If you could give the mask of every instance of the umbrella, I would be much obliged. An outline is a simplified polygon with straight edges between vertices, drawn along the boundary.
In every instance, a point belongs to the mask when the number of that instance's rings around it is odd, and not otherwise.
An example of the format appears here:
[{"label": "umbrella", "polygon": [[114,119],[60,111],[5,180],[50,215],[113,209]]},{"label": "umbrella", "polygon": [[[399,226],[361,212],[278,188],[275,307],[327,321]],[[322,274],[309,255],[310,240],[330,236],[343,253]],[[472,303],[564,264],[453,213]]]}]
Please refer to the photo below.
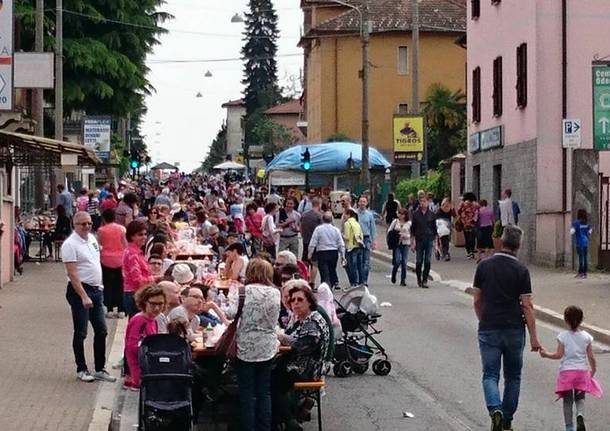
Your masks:
[{"label": "umbrella", "polygon": [[227,161],[213,167],[213,169],[222,170],[241,170],[246,169],[246,166],[242,164],[231,161]]}]

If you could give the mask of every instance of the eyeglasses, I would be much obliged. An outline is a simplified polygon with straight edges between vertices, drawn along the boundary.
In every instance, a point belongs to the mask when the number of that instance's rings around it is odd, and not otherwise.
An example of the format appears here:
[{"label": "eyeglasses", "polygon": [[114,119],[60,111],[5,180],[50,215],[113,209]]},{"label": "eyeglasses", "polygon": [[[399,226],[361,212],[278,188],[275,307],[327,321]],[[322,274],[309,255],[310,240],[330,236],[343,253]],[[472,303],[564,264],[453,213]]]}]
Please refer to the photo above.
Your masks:
[{"label": "eyeglasses", "polygon": [[82,222],[80,223],[76,223],[76,225],[87,226],[92,226],[93,223],[91,222]]},{"label": "eyeglasses", "polygon": [[307,300],[303,297],[294,297],[289,301],[292,303],[299,303],[304,302]]},{"label": "eyeglasses", "polygon": [[147,305],[148,304],[153,307],[163,307],[165,304],[165,302],[159,302],[147,301]]}]

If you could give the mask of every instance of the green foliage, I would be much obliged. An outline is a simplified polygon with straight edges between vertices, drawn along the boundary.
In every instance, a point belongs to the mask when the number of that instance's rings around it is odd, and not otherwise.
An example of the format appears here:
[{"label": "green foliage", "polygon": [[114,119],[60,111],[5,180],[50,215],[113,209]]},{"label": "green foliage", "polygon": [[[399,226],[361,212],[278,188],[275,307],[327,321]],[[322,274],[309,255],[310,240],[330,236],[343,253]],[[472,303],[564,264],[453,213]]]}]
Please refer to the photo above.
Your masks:
[{"label": "green foliage", "polygon": [[200,171],[207,172],[211,172],[213,167],[214,166],[224,161],[226,155],[227,141],[227,129],[226,124],[223,124],[217,135],[212,143],[208,154],[206,158],[202,164]]},{"label": "green foliage", "polygon": [[439,172],[431,171],[427,176],[411,179],[404,179],[399,182],[396,188],[396,197],[403,203],[407,202],[407,197],[411,194],[416,195],[419,190],[423,190],[427,192],[432,192],[436,197],[441,198],[449,194],[450,190],[449,178],[444,170]]},{"label": "green foliage", "polygon": [[246,153],[248,145],[264,145],[265,141],[259,141],[254,131],[264,110],[274,105],[281,100],[280,91],[277,82],[277,66],[276,59],[279,31],[277,27],[278,19],[272,0],[249,0],[249,12],[245,14],[246,20],[245,44],[242,50],[242,54],[245,60],[244,71],[244,78],[242,82],[245,86],[244,96],[246,107],[245,139]]},{"label": "green foliage", "polygon": [[460,90],[453,92],[442,84],[432,84],[427,91],[425,106],[423,110],[426,128],[426,137],[428,141],[428,164],[430,168],[436,169],[441,161],[451,157],[466,149],[467,122],[466,113],[466,95]]},{"label": "green foliage", "polygon": [[[105,114],[118,118],[130,113],[136,124],[144,110],[144,97],[154,90],[146,77],[148,70],[145,61],[147,56],[159,42],[158,36],[167,31],[159,25],[171,16],[156,10],[165,2],[161,0],[64,0],[64,109],[67,115],[74,111],[85,111],[88,115]],[[17,14],[21,22],[21,49],[27,51],[34,49],[34,20],[35,0],[17,0],[16,5]],[[45,45],[48,51],[55,45],[54,34],[54,15],[46,12],[45,31]]]},{"label": "green foliage", "polygon": [[333,142],[356,142],[345,133],[340,131],[339,131],[328,137],[325,141],[326,143]]},{"label": "green foliage", "polygon": [[295,142],[295,138],[289,129],[285,126],[272,122],[266,115],[258,115],[252,129],[252,134],[255,141],[263,144],[263,153],[267,155],[273,155],[285,149]]}]

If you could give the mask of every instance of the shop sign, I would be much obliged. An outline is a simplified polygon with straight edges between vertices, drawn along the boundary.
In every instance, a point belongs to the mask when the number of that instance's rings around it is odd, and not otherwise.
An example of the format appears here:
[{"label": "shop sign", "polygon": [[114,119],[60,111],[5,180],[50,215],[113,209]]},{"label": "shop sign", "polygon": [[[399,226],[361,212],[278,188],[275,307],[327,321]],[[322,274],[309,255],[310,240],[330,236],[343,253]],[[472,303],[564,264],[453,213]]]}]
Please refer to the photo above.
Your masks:
[{"label": "shop sign", "polygon": [[594,149],[601,151],[610,150],[610,64],[593,64],[593,113]]},{"label": "shop sign", "polygon": [[83,140],[84,146],[94,150],[99,158],[103,160],[108,160],[110,156],[111,137],[112,131],[111,117],[107,116],[89,116],[84,118],[83,123]]},{"label": "shop sign", "polygon": [[423,157],[425,141],[424,126],[424,118],[421,116],[413,116],[401,115],[393,117],[393,141],[394,159],[395,163],[421,161]]},{"label": "shop sign", "polygon": [[502,147],[503,145],[503,126],[498,126],[493,128],[485,130],[480,132],[480,150],[485,151],[490,149]]}]

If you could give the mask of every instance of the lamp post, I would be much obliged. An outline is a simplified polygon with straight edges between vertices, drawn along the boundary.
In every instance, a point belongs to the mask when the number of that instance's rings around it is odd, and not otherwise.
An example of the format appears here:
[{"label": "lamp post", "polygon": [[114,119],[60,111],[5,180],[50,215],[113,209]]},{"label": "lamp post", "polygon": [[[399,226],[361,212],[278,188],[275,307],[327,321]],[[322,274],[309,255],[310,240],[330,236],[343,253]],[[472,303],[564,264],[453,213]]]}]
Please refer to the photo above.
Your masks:
[{"label": "lamp post", "polygon": [[362,84],[362,113],[361,138],[362,144],[361,167],[360,177],[361,183],[370,189],[369,154],[369,69],[369,47],[371,28],[371,24],[368,19],[369,15],[368,0],[363,0],[361,7],[358,7],[340,0],[332,0],[333,2],[352,9],[358,13],[360,18],[360,32],[362,43],[362,68],[361,72]]}]

